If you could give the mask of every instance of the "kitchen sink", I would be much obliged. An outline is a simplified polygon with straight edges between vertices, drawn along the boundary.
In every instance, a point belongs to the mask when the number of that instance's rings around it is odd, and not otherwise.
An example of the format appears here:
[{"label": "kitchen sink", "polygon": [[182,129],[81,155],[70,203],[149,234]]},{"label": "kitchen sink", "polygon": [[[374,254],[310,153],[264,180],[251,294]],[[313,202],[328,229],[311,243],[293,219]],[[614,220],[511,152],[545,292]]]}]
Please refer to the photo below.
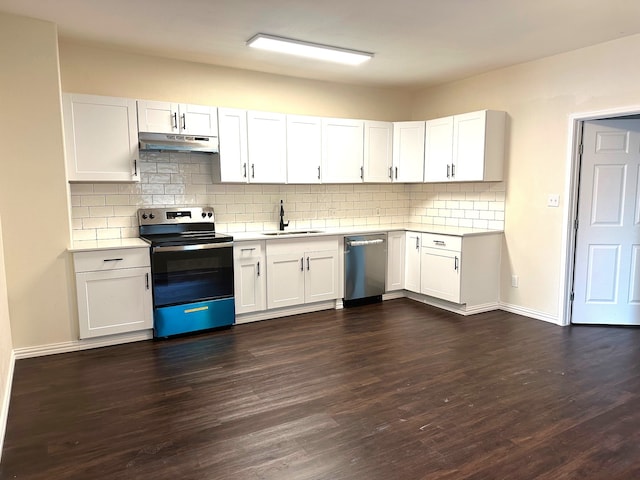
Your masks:
[{"label": "kitchen sink", "polygon": [[292,231],[287,231],[267,232],[263,233],[263,235],[270,236],[276,236],[297,235],[311,234],[318,233],[322,233],[322,231],[316,230],[290,230]]}]

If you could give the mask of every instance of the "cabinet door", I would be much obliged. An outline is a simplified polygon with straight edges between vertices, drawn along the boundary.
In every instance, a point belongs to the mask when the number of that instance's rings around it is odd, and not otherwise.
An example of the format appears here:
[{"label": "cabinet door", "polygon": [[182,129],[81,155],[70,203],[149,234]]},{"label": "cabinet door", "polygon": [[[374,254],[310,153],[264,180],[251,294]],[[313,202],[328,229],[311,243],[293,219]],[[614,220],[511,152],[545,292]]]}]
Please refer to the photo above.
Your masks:
[{"label": "cabinet door", "polygon": [[249,181],[257,183],[286,183],[286,118],[284,114],[251,111],[247,113],[248,123],[248,146],[249,174]]},{"label": "cabinet door", "polygon": [[138,108],[138,128],[140,132],[165,133],[179,133],[181,122],[179,116],[179,105],[175,103],[155,101],[138,100],[137,104]]},{"label": "cabinet door", "polygon": [[364,138],[364,122],[360,120],[336,119],[322,119],[322,183],[361,183],[363,174]]},{"label": "cabinet door", "polygon": [[248,162],[247,139],[247,119],[245,110],[224,108],[218,108],[219,146],[220,180],[224,182],[248,182]]},{"label": "cabinet door", "polygon": [[63,105],[66,163],[68,181],[121,181],[126,182],[139,181],[139,174],[137,166],[138,146],[138,137],[135,100],[122,98],[72,94],[63,94]]},{"label": "cabinet door", "polygon": [[421,243],[421,234],[414,232],[406,232],[405,265],[405,289],[420,294],[421,270],[421,257],[420,253]]},{"label": "cabinet door", "polygon": [[236,313],[240,314],[265,310],[266,306],[266,284],[265,265],[262,245],[259,243],[239,243],[234,246],[234,284]]},{"label": "cabinet door", "polygon": [[152,311],[152,298],[150,286],[150,268],[132,268],[106,271],[83,272],[76,274],[80,334],[80,338],[88,338],[120,333],[136,331],[153,328]]},{"label": "cabinet door", "polygon": [[180,132],[189,135],[214,136],[218,136],[217,113],[217,108],[208,106],[185,104],[179,104],[179,122]]},{"label": "cabinet door", "polygon": [[410,122],[395,122],[393,132],[393,181],[398,182],[423,182],[424,178],[425,136],[425,121],[412,121]]},{"label": "cabinet door", "polygon": [[392,181],[392,151],[393,123],[387,122],[365,121],[364,128],[364,182],[379,183],[387,183]]},{"label": "cabinet door", "polygon": [[267,308],[277,308],[303,304],[305,292],[304,281],[304,254],[295,252],[290,254],[276,254],[267,256],[267,282],[268,286],[267,295]]},{"label": "cabinet door", "polygon": [[387,235],[388,246],[387,255],[386,291],[400,290],[404,288],[405,274],[405,232],[402,231],[398,232],[389,232]]},{"label": "cabinet door", "polygon": [[287,131],[286,135],[287,149],[287,182],[302,184],[320,183],[321,175],[321,119],[316,117],[287,115]]},{"label": "cabinet door", "polygon": [[455,303],[460,303],[460,274],[461,256],[459,252],[423,247],[421,263],[421,293]]},{"label": "cabinet door", "polygon": [[426,122],[425,159],[425,182],[443,182],[452,180],[451,171],[453,163],[453,145],[454,117],[451,116],[443,118],[432,120]]},{"label": "cabinet door", "polygon": [[305,254],[305,266],[306,272],[305,285],[305,303],[309,303],[330,300],[338,298],[338,286],[339,282],[338,263],[338,252],[334,250],[325,251],[309,252]]},{"label": "cabinet door", "polygon": [[481,111],[460,115],[454,116],[453,155],[454,160],[453,165],[452,179],[458,181],[480,181],[484,179],[485,141],[486,111]]}]

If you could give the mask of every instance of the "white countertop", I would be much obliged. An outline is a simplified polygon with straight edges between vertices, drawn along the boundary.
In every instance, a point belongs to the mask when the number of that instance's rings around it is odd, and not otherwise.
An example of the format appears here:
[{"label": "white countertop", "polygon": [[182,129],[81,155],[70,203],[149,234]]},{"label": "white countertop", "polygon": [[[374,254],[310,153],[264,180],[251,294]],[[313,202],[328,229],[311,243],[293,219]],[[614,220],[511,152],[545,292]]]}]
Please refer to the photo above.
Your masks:
[{"label": "white countertop", "polygon": [[[411,231],[415,232],[457,236],[466,236],[496,234],[502,234],[503,230],[493,230],[418,224],[395,224],[393,225],[358,226],[343,227],[313,228],[297,230],[285,230],[285,233],[298,231],[315,233],[308,233],[277,235],[268,235],[269,232],[230,232],[235,241],[264,240],[307,238],[336,235],[340,236],[395,231]],[[125,239],[101,240],[91,240],[75,241],[68,251],[73,252],[130,248],[141,248],[149,247],[149,244],[139,238],[123,238]]]},{"label": "white countertop", "polygon": [[105,250],[129,248],[148,248],[149,244],[139,238],[122,238],[124,239],[101,240],[86,240],[73,242],[72,247],[68,248],[68,251],[73,252],[100,250]]},{"label": "white countertop", "polygon": [[[285,235],[269,235],[270,232],[230,232],[235,241],[295,238],[303,238],[333,235],[353,235],[379,232],[400,231],[410,231],[424,233],[432,233],[444,235],[461,236],[465,236],[495,234],[502,234],[503,230],[494,230],[432,225],[416,224],[397,224],[393,225],[358,226],[342,227],[314,228],[290,230],[285,229]],[[287,234],[287,232],[294,232],[301,231],[301,234]],[[305,232],[315,232],[313,233],[303,233]]]}]

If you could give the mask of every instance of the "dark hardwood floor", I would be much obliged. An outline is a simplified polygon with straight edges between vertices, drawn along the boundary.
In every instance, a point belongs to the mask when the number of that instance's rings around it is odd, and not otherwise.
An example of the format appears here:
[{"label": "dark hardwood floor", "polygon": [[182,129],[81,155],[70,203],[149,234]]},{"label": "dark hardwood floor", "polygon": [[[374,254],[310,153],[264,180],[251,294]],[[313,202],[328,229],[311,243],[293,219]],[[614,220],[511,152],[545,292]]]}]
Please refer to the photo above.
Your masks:
[{"label": "dark hardwood floor", "polygon": [[404,298],[340,311],[328,311],[245,325],[227,330],[162,341],[152,341],[17,361],[0,479],[240,479],[364,479],[368,480],[459,479],[640,479],[640,329],[575,326],[563,328],[499,311],[464,318]]}]

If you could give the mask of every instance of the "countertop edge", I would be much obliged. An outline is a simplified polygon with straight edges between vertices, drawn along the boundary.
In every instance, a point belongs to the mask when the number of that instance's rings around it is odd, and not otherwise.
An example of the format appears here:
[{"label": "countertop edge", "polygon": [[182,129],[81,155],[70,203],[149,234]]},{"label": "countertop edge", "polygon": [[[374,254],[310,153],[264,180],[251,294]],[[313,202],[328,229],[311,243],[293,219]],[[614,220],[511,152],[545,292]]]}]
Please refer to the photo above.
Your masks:
[{"label": "countertop edge", "polygon": [[110,250],[119,249],[148,248],[150,244],[136,237],[132,238],[126,238],[114,240],[82,240],[73,242],[72,246],[66,250],[72,253],[87,251]]}]

